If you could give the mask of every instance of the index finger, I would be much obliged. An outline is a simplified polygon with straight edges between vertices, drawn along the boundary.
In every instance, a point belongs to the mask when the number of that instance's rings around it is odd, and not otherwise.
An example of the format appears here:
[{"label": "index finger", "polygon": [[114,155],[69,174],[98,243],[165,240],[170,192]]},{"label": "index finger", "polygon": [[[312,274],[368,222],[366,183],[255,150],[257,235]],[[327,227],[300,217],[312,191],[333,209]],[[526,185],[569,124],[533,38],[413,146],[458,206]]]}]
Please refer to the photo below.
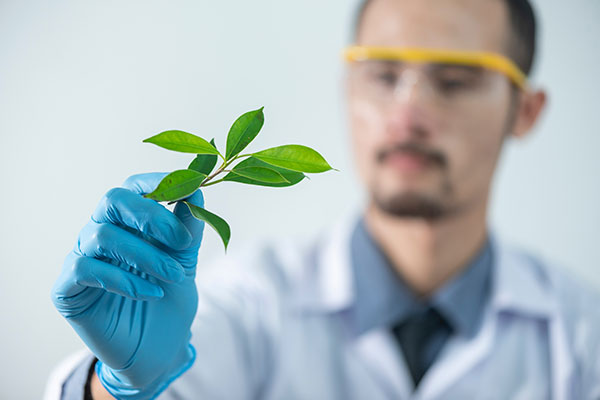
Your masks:
[{"label": "index finger", "polygon": [[125,188],[113,188],[107,192],[98,205],[92,216],[92,220],[98,223],[110,223],[131,228],[144,234],[173,249],[180,250],[187,248],[191,244],[192,238],[190,233],[183,223],[170,211],[153,200],[144,198],[139,194]]}]

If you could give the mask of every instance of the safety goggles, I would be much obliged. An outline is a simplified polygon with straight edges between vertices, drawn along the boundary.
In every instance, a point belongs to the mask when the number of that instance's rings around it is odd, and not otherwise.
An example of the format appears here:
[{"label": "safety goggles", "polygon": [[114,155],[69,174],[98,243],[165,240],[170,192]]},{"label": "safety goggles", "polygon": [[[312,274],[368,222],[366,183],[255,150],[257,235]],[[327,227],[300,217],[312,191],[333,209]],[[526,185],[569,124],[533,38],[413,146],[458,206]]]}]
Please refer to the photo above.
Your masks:
[{"label": "safety goggles", "polygon": [[526,75],[509,59],[502,55],[489,52],[435,49],[351,46],[344,51],[344,57],[351,65],[351,70],[355,78],[353,82],[357,84],[362,94],[370,96],[373,101],[387,102],[393,98],[397,98],[406,89],[423,81],[428,91],[441,106],[458,106],[463,101],[477,101],[479,95],[485,95],[484,87],[487,81],[505,76],[518,88],[525,91],[528,87]]},{"label": "safety goggles", "polygon": [[349,62],[372,60],[400,61],[420,63],[431,63],[457,65],[476,67],[480,67],[499,72],[506,76],[518,87],[523,90],[527,90],[527,77],[513,61],[502,55],[491,52],[436,49],[418,48],[366,47],[368,46],[352,46],[345,49],[344,54],[345,59]]}]

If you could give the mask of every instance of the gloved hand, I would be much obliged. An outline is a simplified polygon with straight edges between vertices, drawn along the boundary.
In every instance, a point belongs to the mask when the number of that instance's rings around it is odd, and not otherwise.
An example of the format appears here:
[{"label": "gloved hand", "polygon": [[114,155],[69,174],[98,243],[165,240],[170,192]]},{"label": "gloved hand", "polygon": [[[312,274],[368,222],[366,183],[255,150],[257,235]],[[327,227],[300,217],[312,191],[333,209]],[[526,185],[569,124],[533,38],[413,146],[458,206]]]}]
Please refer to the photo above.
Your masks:
[{"label": "gloved hand", "polygon": [[[96,365],[96,372],[103,386],[117,399],[153,399],[194,363],[195,351],[190,342],[190,329],[197,307],[198,297],[194,280],[198,253],[203,234],[204,223],[194,218],[184,204],[178,203],[172,212],[153,200],[143,198],[141,194],[152,192],[166,173],[151,173],[135,175],[127,179],[122,188],[114,188],[107,192],[93,214],[90,221],[81,231],[76,245],[66,258],[61,273],[52,290],[52,299],[55,306],[99,360]],[[198,190],[186,200],[201,207],[205,206],[202,193]]]}]

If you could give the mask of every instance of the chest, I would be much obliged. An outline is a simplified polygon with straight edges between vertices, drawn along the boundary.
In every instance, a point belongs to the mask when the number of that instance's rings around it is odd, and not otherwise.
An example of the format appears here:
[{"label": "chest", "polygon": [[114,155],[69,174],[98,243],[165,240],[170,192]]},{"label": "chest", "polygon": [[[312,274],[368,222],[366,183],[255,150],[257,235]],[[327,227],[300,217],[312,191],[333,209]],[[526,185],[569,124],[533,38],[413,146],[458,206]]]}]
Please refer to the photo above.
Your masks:
[{"label": "chest", "polygon": [[351,336],[342,315],[327,317],[315,315],[287,319],[282,325],[272,374],[264,395],[269,399],[416,399],[462,399],[467,398],[490,399],[537,399],[550,398],[552,390],[553,366],[551,347],[551,331],[545,322],[536,320],[523,320],[507,315],[499,316],[495,321],[489,320],[475,337],[467,340],[455,336],[450,339],[415,391],[403,356],[392,335],[385,330],[374,330],[358,337]]}]

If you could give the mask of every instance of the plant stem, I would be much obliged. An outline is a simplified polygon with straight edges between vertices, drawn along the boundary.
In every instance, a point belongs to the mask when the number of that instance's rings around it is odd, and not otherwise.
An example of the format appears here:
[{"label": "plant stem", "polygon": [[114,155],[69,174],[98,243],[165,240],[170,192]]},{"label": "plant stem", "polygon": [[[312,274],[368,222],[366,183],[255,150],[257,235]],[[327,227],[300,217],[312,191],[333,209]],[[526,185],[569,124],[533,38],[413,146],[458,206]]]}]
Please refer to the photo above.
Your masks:
[{"label": "plant stem", "polygon": [[[223,172],[227,172],[226,168],[241,156],[237,155],[230,160],[229,161],[225,160],[221,166],[212,174],[205,178],[203,182],[201,183],[200,187],[206,186],[210,186],[206,184],[218,175]],[[213,184],[221,181],[223,180],[219,180],[212,183]]]},{"label": "plant stem", "polygon": [[216,176],[222,172],[223,172],[226,166],[227,166],[227,162],[224,162],[214,173],[206,177],[200,186],[202,186],[211,180]]},{"label": "plant stem", "polygon": [[219,179],[215,181],[205,184],[204,183],[199,187],[205,187],[213,185],[221,182],[224,181],[224,178],[220,179]]},{"label": "plant stem", "polygon": [[[210,181],[220,174],[224,172],[233,172],[230,170],[225,169],[236,160],[242,157],[249,156],[247,155],[237,155],[228,161],[219,153],[219,155],[224,161],[214,173],[206,177],[202,182],[199,187],[205,187],[213,185],[224,181],[224,179],[219,179],[215,181],[211,182]],[[171,201],[166,204],[171,205],[181,200],[176,201]]]}]

